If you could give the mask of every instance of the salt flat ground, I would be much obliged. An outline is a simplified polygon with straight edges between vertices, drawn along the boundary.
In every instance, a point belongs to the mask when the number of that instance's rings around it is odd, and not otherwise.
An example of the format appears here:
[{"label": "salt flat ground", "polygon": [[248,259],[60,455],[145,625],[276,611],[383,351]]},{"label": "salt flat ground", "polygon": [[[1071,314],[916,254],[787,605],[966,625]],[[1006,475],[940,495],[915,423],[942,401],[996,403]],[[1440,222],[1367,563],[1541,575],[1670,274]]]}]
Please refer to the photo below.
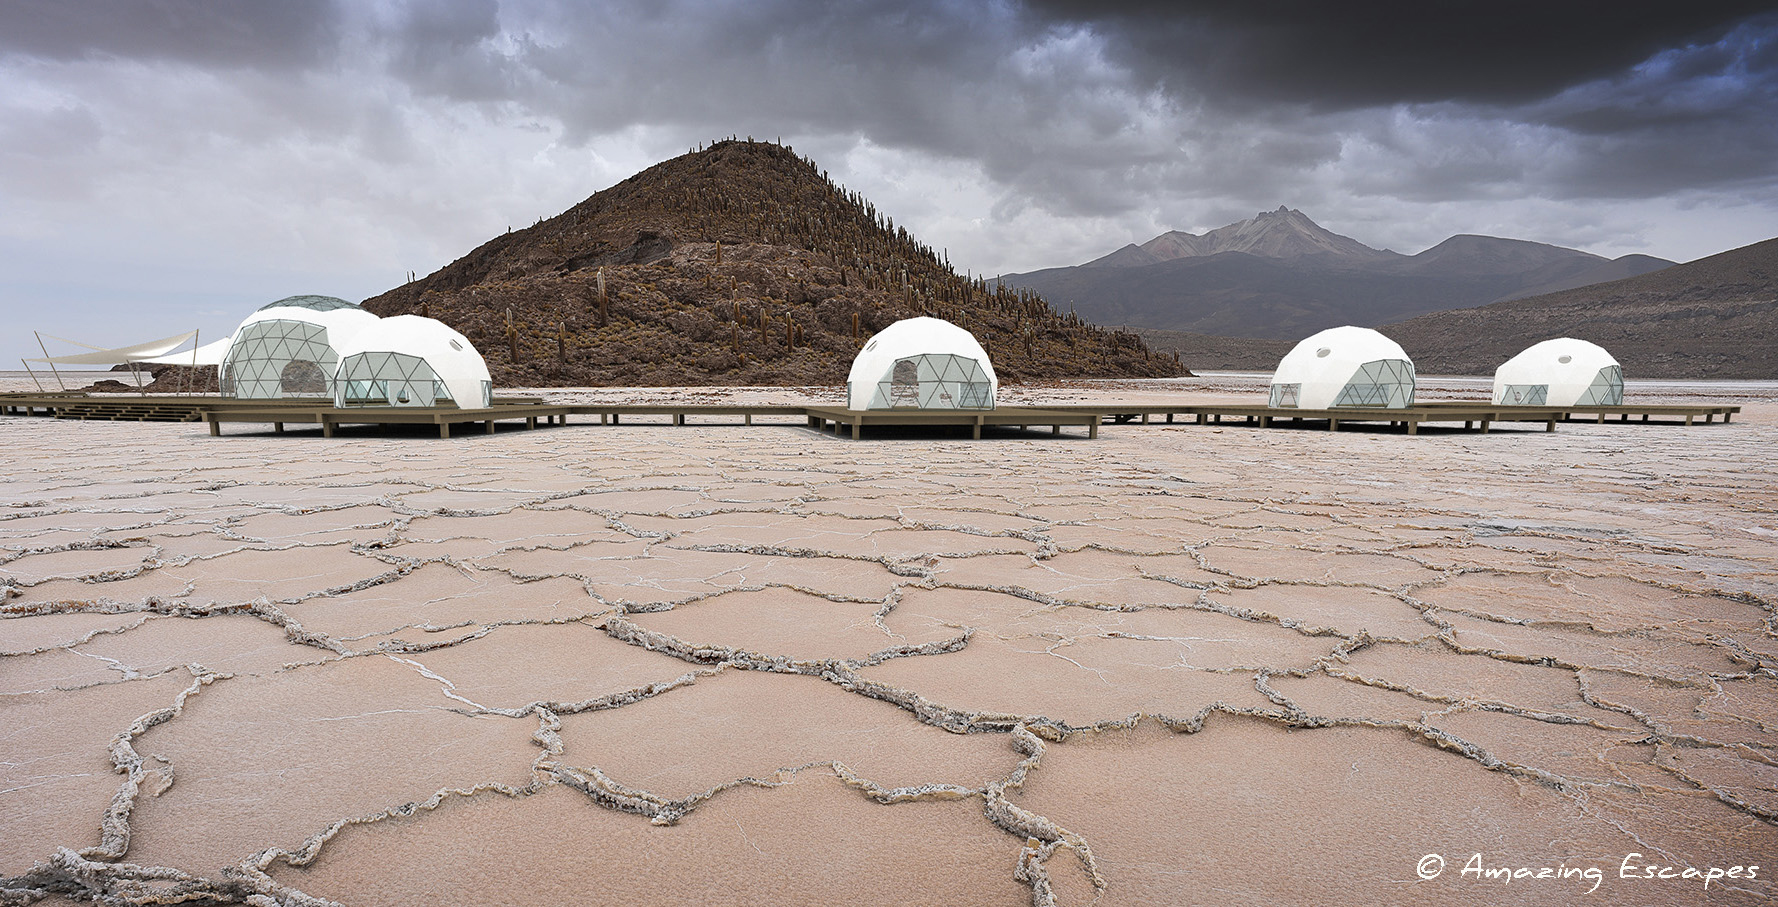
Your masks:
[{"label": "salt flat ground", "polygon": [[[1722,398],[1748,406],[1729,426],[1588,425],[1420,435],[1200,426],[1106,426],[1099,440],[1004,433],[978,442],[918,434],[855,443],[793,426],[588,425],[459,437],[234,433],[211,439],[202,426],[0,419],[0,883],[0,904],[108,895],[115,903],[450,904],[1388,904],[1767,904],[1778,887],[1778,518],[1778,407],[1768,386],[1643,389],[1647,400]],[[1257,381],[1235,375],[1192,384],[1079,384],[1008,390],[1008,402],[1250,397]],[[825,399],[833,390],[552,390],[561,399]]]}]

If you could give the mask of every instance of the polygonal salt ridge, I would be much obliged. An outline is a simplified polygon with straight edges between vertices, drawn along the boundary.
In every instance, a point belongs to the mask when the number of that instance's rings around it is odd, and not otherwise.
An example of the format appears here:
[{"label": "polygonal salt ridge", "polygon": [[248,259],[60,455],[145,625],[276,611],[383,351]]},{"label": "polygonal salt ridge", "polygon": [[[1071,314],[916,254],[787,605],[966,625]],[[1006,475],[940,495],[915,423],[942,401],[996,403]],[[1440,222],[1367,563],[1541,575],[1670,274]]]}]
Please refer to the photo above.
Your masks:
[{"label": "polygonal salt ridge", "polygon": [[[611,581],[609,576],[570,570],[542,573],[530,573],[508,566],[477,561],[468,565],[477,569],[503,574],[520,583],[552,579],[568,579],[580,582],[590,598],[604,606],[620,609],[627,613],[644,613],[668,610],[724,593],[783,588],[839,602],[876,602],[882,599],[871,597],[853,597],[838,593],[820,590],[796,582],[764,581],[741,584],[708,591],[691,591],[682,596],[654,601],[637,601],[620,597],[612,597],[598,591],[597,585]],[[889,561],[885,558],[854,557],[845,559],[860,563],[878,563],[892,575],[926,579],[930,578],[930,569]],[[658,560],[652,552],[652,544],[643,554],[621,555],[601,559],[606,562]],[[758,553],[728,551],[717,548],[686,547],[675,550],[711,553]],[[439,557],[413,563],[438,562],[464,567],[454,558]],[[807,555],[782,555],[814,559],[829,558],[826,554],[814,553]]]},{"label": "polygonal salt ridge", "polygon": [[552,765],[546,770],[564,784],[584,793],[597,804],[613,810],[635,813],[647,817],[653,825],[674,825],[703,803],[726,791],[745,786],[768,788],[781,787],[800,772],[813,768],[828,768],[848,786],[861,791],[872,800],[885,805],[930,800],[954,800],[979,795],[982,791],[946,783],[930,783],[889,789],[857,774],[838,760],[819,760],[776,770],[768,778],[746,777],[731,780],[685,797],[665,798],[645,790],[626,786],[612,779],[596,766],[581,767]]},{"label": "polygonal salt ridge", "polygon": [[898,521],[902,529],[946,531],[982,537],[999,538],[1015,538],[1041,545],[1049,539],[1042,526],[1024,529],[985,529],[965,523],[942,523],[933,521],[899,517]]},{"label": "polygonal salt ridge", "polygon": [[[1655,680],[1670,684],[1690,685],[1694,682],[1685,673],[1635,669],[1620,665],[1597,664],[1564,657],[1549,649],[1533,654],[1517,653],[1483,645],[1466,645],[1456,637],[1462,631],[1438,617],[1438,611],[1444,610],[1480,621],[1504,625],[1566,630],[1606,640],[1631,640],[1650,639],[1650,634],[1644,630],[1604,631],[1580,622],[1504,618],[1427,605],[1404,597],[1407,601],[1423,608],[1421,617],[1439,629],[1438,638],[1452,650],[1464,655],[1479,655],[1502,661],[1548,666],[1576,671],[1593,670]],[[1717,638],[1707,644],[1729,662],[1744,665],[1746,670],[1738,672],[1709,671],[1706,675],[1714,680],[1749,678],[1772,666],[1771,658],[1753,651],[1733,639]],[[1673,641],[1680,644],[1697,645],[1680,640]]]},{"label": "polygonal salt ridge", "polygon": [[48,860],[37,864],[22,876],[0,882],[0,905],[29,904],[49,895],[66,895],[76,900],[135,905],[176,904],[244,904],[253,907],[343,907],[336,902],[313,897],[280,884],[250,867],[228,867],[220,879],[203,878],[174,868],[90,860],[65,847],[60,849]]},{"label": "polygonal salt ridge", "polygon": [[[1331,678],[1408,695],[1425,702],[1439,702],[1445,706],[1475,710],[1494,711],[1554,724],[1572,724],[1609,729],[1614,729],[1591,718],[1578,717],[1564,711],[1555,711],[1490,699],[1475,699],[1466,695],[1442,695],[1384,678],[1370,678],[1352,670],[1342,669],[1341,664],[1360,649],[1371,646],[1402,646],[1388,642],[1375,642],[1365,637],[1364,640],[1353,640],[1317,663],[1316,668]],[[1653,730],[1654,726],[1630,710],[1598,701],[1587,692],[1581,670],[1558,669],[1575,678],[1575,690],[1578,700],[1594,708],[1628,715]],[[1267,684],[1261,691],[1294,713],[1308,713],[1285,695],[1279,694]],[[1512,662],[1507,659],[1498,662],[1519,663],[1536,667],[1550,667],[1537,662]],[[1416,722],[1384,722],[1391,725],[1415,726]],[[1441,646],[1449,646],[1445,640],[1439,639]],[[1488,658],[1488,656],[1472,656],[1472,658]]]},{"label": "polygonal salt ridge", "polygon": [[[162,549],[145,541],[137,540],[119,540],[101,538],[77,540],[58,544],[16,550],[11,553],[0,553],[0,569],[26,558],[77,552],[145,550],[156,554]],[[149,557],[138,558],[136,566],[85,571],[75,574],[47,575],[35,580],[13,575],[11,570],[5,578],[6,585],[28,587],[59,579],[79,579],[92,582],[101,582],[131,577],[148,568]]]},{"label": "polygonal salt ridge", "polygon": [[1203,591],[1223,587],[1191,585],[1182,582],[1175,584],[1198,592],[1197,601],[1190,603],[1148,603],[1138,604],[1111,602],[1094,599],[1071,598],[1008,584],[976,584],[947,579],[936,579],[924,587],[998,593],[1035,603],[1045,609],[1077,608],[1100,611],[1123,612],[1154,610],[1197,610],[1214,611],[1247,620],[1261,621],[1261,616],[1239,613],[1241,609],[1231,609],[1206,600]]},{"label": "polygonal salt ridge", "polygon": [[[1494,567],[1469,567],[1449,569],[1440,580],[1419,585],[1405,592],[1442,588],[1452,579],[1469,576],[1536,578],[1557,586],[1572,578],[1623,582],[1673,593],[1685,598],[1715,598],[1752,605],[1764,612],[1763,620],[1767,632],[1778,632],[1778,600],[1744,590],[1730,590],[1630,575],[1621,571],[1585,572],[1568,563],[1555,568],[1513,569]],[[1410,602],[1423,610],[1434,608],[1478,619],[1508,624],[1544,625],[1610,636],[1614,631],[1603,630],[1588,621],[1520,618],[1469,608],[1429,603],[1413,597]],[[1733,648],[1763,662],[1770,662],[1766,656],[1752,652],[1731,639],[1713,635],[1709,639],[1710,644]]]},{"label": "polygonal salt ridge", "polygon": [[[17,542],[0,544],[0,550],[18,550],[17,545],[29,544],[33,535],[51,531],[63,533],[90,533],[96,536],[114,532],[134,532],[174,523],[180,519],[179,515],[168,511],[122,510],[94,511],[81,507],[33,508],[28,512],[0,513],[0,539],[10,540],[16,538]],[[106,519],[106,517],[126,517],[122,519]]]},{"label": "polygonal salt ridge", "polygon": [[603,629],[612,638],[653,651],[660,652],[694,664],[728,666],[779,673],[826,676],[884,662],[893,658],[944,654],[962,649],[975,631],[967,630],[955,637],[916,645],[890,646],[861,658],[792,659],[782,656],[717,645],[699,645],[686,642],[672,635],[646,629],[620,616],[605,618]]},{"label": "polygonal salt ridge", "polygon": [[[347,543],[366,546],[386,544],[414,518],[376,505],[349,504],[332,507],[312,508],[272,509],[259,513],[230,516],[214,527],[215,531],[224,538],[263,543],[274,548],[314,546]],[[303,536],[331,534],[374,529],[388,529],[382,539],[303,540]],[[305,525],[297,532],[266,533],[260,524],[278,520],[302,520]],[[358,515],[358,520],[335,520],[328,517]],[[305,528],[309,521],[318,524],[315,528]]]},{"label": "polygonal salt ridge", "polygon": [[941,551],[923,551],[902,555],[880,554],[859,554],[829,550],[767,544],[748,544],[715,543],[701,544],[667,545],[673,550],[739,554],[756,556],[835,560],[877,564],[898,575],[927,578],[932,575],[931,569],[940,557],[959,559],[977,556],[1010,555],[1027,554],[1026,550],[1020,548],[992,549],[953,552]]},{"label": "polygonal salt ridge", "polygon": [[172,720],[182,713],[189,698],[216,680],[232,676],[210,672],[199,665],[194,664],[187,667],[193,678],[192,684],[178,694],[173,706],[148,713],[140,717],[127,729],[114,738],[109,749],[115,770],[126,777],[101,820],[100,843],[79,852],[79,856],[90,859],[111,861],[120,860],[128,851],[131,836],[130,819],[141,784],[146,776],[145,761],[134,748],[134,741],[151,728]]},{"label": "polygonal salt ridge", "polygon": [[[311,646],[341,655],[350,654],[350,650],[341,642],[323,634],[309,632],[296,620],[277,606],[358,591],[395,580],[409,571],[399,568],[388,573],[333,589],[275,602],[262,597],[252,601],[197,604],[151,596],[140,601],[120,602],[98,598],[82,602],[40,602],[0,607],[0,616],[30,616],[57,613],[140,613],[192,618],[235,613],[242,613],[257,617],[283,629],[292,643]],[[191,594],[194,584],[188,584],[184,594]]]},{"label": "polygonal salt ridge", "polygon": [[1021,722],[1010,730],[1014,749],[1026,756],[1005,779],[990,784],[984,792],[986,817],[1009,834],[1026,838],[1014,876],[1032,887],[1034,906],[1051,907],[1056,903],[1049,881],[1048,862],[1060,847],[1072,852],[1090,880],[1095,892],[1095,901],[1108,885],[1100,873],[1090,846],[1081,836],[1063,828],[1047,818],[1012,803],[1006,796],[1006,791],[1021,789],[1030,771],[1040,766],[1045,750],[1044,739],[1063,740],[1063,734],[1052,728],[1035,729]]},{"label": "polygonal salt ridge", "polygon": [[[95,627],[79,635],[31,648],[0,649],[0,656],[25,656],[39,654],[59,649],[71,649],[87,643],[102,635],[122,634],[141,626],[150,616],[146,613],[140,613],[134,619],[116,625]],[[0,617],[0,621],[14,618]],[[0,623],[0,627],[5,627],[4,623]]]}]

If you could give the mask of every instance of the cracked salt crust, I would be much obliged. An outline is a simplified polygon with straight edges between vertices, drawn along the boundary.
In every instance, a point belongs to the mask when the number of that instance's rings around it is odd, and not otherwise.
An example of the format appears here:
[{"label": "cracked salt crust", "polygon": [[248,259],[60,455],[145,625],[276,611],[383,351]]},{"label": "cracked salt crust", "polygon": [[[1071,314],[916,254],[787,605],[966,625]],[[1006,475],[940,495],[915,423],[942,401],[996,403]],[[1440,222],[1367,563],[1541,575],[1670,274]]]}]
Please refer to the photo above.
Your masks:
[{"label": "cracked salt crust", "polygon": [[[1778,851],[1778,544],[1770,537],[1772,405],[1756,402],[1734,424],[1680,432],[1603,426],[1432,437],[1113,427],[1092,444],[1033,439],[810,444],[800,427],[586,426],[450,440],[246,436],[212,439],[186,425],[0,422],[0,689],[0,903],[60,904],[66,896],[290,905],[407,903],[670,902],[1112,904],[1174,902],[1494,903],[1495,888],[1408,880],[1424,852],[1608,865],[1629,851],[1684,865],[1733,865]],[[1711,888],[1709,904],[1767,902],[1775,890],[1766,879]],[[1701,889],[1615,890],[1615,899],[1704,902]],[[1516,903],[1571,903],[1572,889],[1518,887]]]}]

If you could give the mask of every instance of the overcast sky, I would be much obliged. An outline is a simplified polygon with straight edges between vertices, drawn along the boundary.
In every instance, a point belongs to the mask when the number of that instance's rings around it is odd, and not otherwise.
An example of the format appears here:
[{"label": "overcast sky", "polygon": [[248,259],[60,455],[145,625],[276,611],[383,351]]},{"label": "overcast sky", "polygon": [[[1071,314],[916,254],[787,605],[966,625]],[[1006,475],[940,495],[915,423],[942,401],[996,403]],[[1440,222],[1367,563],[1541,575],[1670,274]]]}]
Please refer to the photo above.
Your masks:
[{"label": "overcast sky", "polygon": [[1079,263],[1171,229],[1201,232],[1284,204],[1369,245],[1414,254],[1457,232],[1533,239],[1614,257],[1636,251],[1686,261],[1778,235],[1778,17],[1768,3],[1396,2],[849,2],[845,0],[572,2],[247,0],[0,0],[0,370],[36,352],[29,328],[109,346],[197,327],[216,340],[259,304],[300,292],[362,299],[448,263],[497,233],[550,216],[641,169],[719,136],[781,138],[950,258],[959,269],[991,274]]}]

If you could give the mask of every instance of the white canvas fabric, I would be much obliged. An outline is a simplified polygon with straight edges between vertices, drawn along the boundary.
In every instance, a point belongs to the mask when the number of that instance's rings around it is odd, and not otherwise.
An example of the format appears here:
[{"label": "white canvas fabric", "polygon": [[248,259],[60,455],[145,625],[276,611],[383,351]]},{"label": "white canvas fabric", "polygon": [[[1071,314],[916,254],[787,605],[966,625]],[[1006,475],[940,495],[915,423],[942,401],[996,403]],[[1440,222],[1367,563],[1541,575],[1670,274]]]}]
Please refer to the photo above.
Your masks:
[{"label": "white canvas fabric", "polygon": [[1412,361],[1398,344],[1373,329],[1344,325],[1322,331],[1299,342],[1278,364],[1271,383],[1269,404],[1274,407],[1313,409],[1353,406],[1384,408],[1405,408],[1413,405],[1416,376]]},{"label": "white canvas fabric", "polygon": [[448,401],[462,408],[485,408],[491,403],[491,377],[485,361],[468,339],[438,320],[414,315],[401,315],[379,320],[353,335],[341,348],[333,385],[336,406],[431,406]]},{"label": "white canvas fabric", "polygon": [[1620,364],[1606,350],[1590,342],[1573,338],[1556,338],[1535,344],[1503,363],[1495,372],[1492,402],[1497,405],[1621,405],[1623,398],[1623,378]]},{"label": "white canvas fabric", "polygon": [[855,359],[848,377],[848,408],[855,410],[909,408],[934,409],[994,409],[998,382],[986,352],[970,332],[945,320],[920,316],[896,322],[870,338]]},{"label": "white canvas fabric", "polygon": [[145,363],[193,366],[215,365],[220,366],[232,342],[232,337],[225,337],[219,340],[203,344],[196,349],[138,360]]},{"label": "white canvas fabric", "polygon": [[196,336],[196,330],[174,336],[111,349],[98,348],[72,341],[63,341],[88,348],[91,352],[58,356],[33,358],[27,361],[64,365],[115,365],[133,362],[152,362],[157,357],[183,344]]},{"label": "white canvas fabric", "polygon": [[333,396],[332,377],[338,363],[340,347],[351,337],[379,320],[377,316],[348,302],[331,297],[295,296],[263,306],[243,321],[233,334],[220,363],[222,395],[246,399],[271,399],[293,397]]}]

